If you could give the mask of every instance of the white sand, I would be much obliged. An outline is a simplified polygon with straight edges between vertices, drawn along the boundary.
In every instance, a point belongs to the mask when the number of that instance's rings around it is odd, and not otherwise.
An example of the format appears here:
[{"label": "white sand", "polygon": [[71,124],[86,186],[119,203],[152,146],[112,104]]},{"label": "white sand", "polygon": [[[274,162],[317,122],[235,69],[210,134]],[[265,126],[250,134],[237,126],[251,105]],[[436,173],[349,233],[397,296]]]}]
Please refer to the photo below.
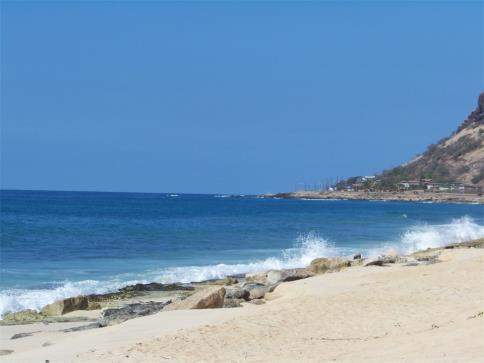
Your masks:
[{"label": "white sand", "polygon": [[[322,275],[281,285],[269,296],[267,304],[256,306],[249,304],[243,308],[162,312],[158,314],[128,321],[122,324],[106,328],[70,333],[46,331],[73,324],[29,325],[9,327],[1,327],[1,349],[12,349],[14,353],[1,357],[2,362],[115,362],[398,362],[484,362],[484,316],[475,316],[484,310],[484,249],[443,250],[441,257],[445,262],[425,266],[407,267],[398,264],[387,267],[353,267],[342,272]],[[44,330],[29,337],[9,341],[12,333]],[[51,342],[51,346],[41,347],[44,342]]]}]

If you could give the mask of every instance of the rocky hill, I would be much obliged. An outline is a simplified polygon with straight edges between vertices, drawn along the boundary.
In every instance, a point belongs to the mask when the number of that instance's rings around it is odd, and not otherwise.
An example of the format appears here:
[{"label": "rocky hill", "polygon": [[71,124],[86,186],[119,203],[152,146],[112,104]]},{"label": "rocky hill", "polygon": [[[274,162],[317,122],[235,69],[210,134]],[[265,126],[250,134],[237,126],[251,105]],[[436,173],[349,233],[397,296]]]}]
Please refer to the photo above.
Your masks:
[{"label": "rocky hill", "polygon": [[442,139],[438,143],[430,145],[424,153],[418,156],[413,160],[407,163],[383,172],[379,177],[383,187],[389,187],[397,183],[402,180],[432,179],[436,182],[458,181],[476,185],[484,186],[484,92],[478,97],[478,104],[476,108],[461,124],[455,132],[449,137]]}]

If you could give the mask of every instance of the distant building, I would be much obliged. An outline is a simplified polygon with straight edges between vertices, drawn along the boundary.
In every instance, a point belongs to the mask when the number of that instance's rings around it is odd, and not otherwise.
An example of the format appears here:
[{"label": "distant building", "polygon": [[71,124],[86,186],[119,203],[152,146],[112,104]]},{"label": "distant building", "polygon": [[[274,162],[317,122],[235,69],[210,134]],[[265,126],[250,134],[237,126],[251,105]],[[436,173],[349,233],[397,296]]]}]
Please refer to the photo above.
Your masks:
[{"label": "distant building", "polygon": [[410,180],[406,181],[400,181],[398,184],[398,188],[401,190],[420,189],[422,189],[422,186],[420,181],[418,180]]}]

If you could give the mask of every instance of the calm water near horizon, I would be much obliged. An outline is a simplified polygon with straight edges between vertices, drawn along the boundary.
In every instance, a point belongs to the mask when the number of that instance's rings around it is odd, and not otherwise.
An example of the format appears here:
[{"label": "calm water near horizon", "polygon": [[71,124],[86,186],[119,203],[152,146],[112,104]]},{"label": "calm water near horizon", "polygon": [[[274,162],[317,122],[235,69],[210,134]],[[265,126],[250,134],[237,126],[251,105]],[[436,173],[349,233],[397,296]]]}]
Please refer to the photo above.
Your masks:
[{"label": "calm water near horizon", "polygon": [[87,293],[110,291],[132,282],[188,282],[220,277],[230,274],[273,268],[306,266],[313,258],[322,256],[347,255],[361,252],[366,255],[377,255],[391,248],[405,252],[484,236],[484,211],[482,205],[397,202],[260,199],[252,196],[81,192],[15,191],[0,191],[1,212],[0,291],[0,313],[27,308],[38,308],[59,298]]}]

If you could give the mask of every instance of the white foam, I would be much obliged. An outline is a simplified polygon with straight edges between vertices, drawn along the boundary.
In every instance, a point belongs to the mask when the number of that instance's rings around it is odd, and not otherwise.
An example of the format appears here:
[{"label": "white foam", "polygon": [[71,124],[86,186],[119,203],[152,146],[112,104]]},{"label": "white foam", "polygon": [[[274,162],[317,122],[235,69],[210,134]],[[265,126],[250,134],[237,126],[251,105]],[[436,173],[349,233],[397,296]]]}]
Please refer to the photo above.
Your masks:
[{"label": "white foam", "polygon": [[376,256],[390,253],[387,251],[393,251],[393,253],[408,254],[420,250],[424,250],[428,248],[435,248],[442,247],[448,244],[461,242],[478,239],[484,237],[484,226],[477,224],[471,217],[465,216],[460,218],[454,219],[448,224],[433,225],[425,224],[417,225],[404,232],[398,241],[393,241],[386,244],[381,247],[375,248],[368,251],[368,256]]},{"label": "white foam", "polygon": [[124,286],[139,282],[137,281],[125,281],[115,280],[107,281],[86,280],[82,281],[61,283],[60,286],[53,289],[9,289],[5,290],[0,293],[0,316],[6,313],[18,311],[26,309],[39,310],[44,306],[61,299],[80,295],[101,293],[105,293],[110,291],[114,291]]},{"label": "white foam", "polygon": [[370,256],[380,255],[390,251],[401,253],[409,253],[422,249],[439,247],[449,243],[460,242],[484,237],[484,227],[476,223],[468,216],[453,220],[450,224],[434,225],[419,225],[412,227],[401,235],[400,239],[388,243],[376,249],[360,248],[356,246],[352,248],[344,248],[338,247],[316,234],[312,233],[300,237],[294,248],[282,250],[279,255],[246,263],[234,264],[220,264],[204,266],[190,266],[169,268],[147,271],[136,278],[130,276],[129,280],[121,275],[114,279],[107,281],[88,280],[75,282],[64,282],[54,289],[33,289],[29,290],[13,289],[5,290],[0,293],[0,315],[13,311],[28,309],[38,310],[47,304],[68,297],[96,293],[104,293],[114,291],[124,286],[137,283],[159,282],[163,283],[182,282],[186,283],[221,278],[229,275],[274,269],[306,267],[313,259],[324,256],[344,256],[358,251]]},{"label": "white foam", "polygon": [[293,268],[307,266],[315,258],[323,256],[332,256],[337,255],[340,250],[335,247],[326,240],[313,233],[298,238],[297,247],[283,250],[279,257],[273,257],[248,263],[236,264],[221,264],[205,266],[200,266],[178,267],[166,269],[150,273],[154,281],[165,283],[181,282],[185,283],[201,281],[220,278],[230,275],[274,269]]},{"label": "white foam", "polygon": [[236,264],[222,264],[203,266],[191,266],[168,268],[144,272],[137,281],[132,279],[128,281],[121,278],[108,281],[87,280],[83,281],[61,283],[59,287],[52,289],[32,289],[28,290],[18,289],[3,290],[0,294],[0,315],[25,309],[39,310],[44,306],[64,298],[80,295],[105,293],[115,291],[124,286],[132,284],[153,282],[168,283],[179,282],[183,283],[203,281],[211,279],[222,278],[229,275],[273,269],[292,268],[307,266],[313,259],[322,256],[336,255],[338,250],[324,239],[315,234],[311,233],[298,239],[296,247],[284,250],[278,256],[246,263]]},{"label": "white foam", "polygon": [[450,224],[434,225],[423,225],[417,226],[404,233],[401,239],[402,246],[405,250],[408,253],[429,248],[441,247],[447,244],[467,241],[477,239],[484,237],[484,227],[474,222],[472,218],[468,217],[461,217],[463,218],[454,219]]}]

